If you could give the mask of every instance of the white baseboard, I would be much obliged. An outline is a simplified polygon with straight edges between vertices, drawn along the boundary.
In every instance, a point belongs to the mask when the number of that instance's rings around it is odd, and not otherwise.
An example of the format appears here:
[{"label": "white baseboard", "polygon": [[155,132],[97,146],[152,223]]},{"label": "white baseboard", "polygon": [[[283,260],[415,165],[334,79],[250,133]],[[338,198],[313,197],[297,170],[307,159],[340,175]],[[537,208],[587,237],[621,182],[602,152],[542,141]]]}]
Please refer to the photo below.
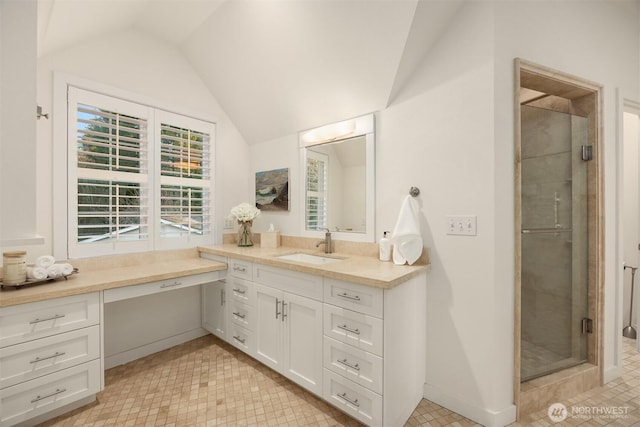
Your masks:
[{"label": "white baseboard", "polygon": [[603,374],[603,383],[605,384],[618,378],[622,375],[622,368],[619,366],[613,366],[608,368],[604,369]]},{"label": "white baseboard", "polygon": [[109,369],[132,361],[146,356],[172,347],[183,343],[209,334],[209,332],[202,328],[198,328],[171,337],[138,347],[112,355],[105,356],[104,363],[104,370]]},{"label": "white baseboard", "polygon": [[462,400],[457,397],[445,394],[439,388],[425,383],[424,388],[424,398],[448,409],[487,427],[502,427],[507,425],[516,421],[516,406],[512,404],[499,411],[494,411],[476,406]]}]

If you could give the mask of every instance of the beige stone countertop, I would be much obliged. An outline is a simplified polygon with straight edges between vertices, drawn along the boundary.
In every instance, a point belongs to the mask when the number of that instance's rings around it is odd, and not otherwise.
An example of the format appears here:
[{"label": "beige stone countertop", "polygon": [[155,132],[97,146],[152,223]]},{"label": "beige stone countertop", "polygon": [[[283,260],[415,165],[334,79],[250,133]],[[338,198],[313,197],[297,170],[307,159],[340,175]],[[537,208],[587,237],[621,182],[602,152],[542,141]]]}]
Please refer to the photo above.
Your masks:
[{"label": "beige stone countertop", "polygon": [[[246,247],[239,247],[234,244],[225,244],[197,248],[202,252],[227,257],[244,260],[300,272],[313,274],[334,279],[347,281],[379,288],[392,288],[427,270],[430,266],[426,260],[420,260],[413,265],[396,265],[391,262],[381,262],[376,257],[337,252],[330,254],[326,254],[322,251],[316,251],[294,247],[281,246],[277,248],[262,248],[258,246]],[[304,253],[341,259],[341,261],[320,265],[280,259],[276,257],[295,253]]]},{"label": "beige stone countertop", "polygon": [[187,252],[183,251],[169,251],[159,256],[159,254],[130,256],[126,258],[118,257],[100,257],[89,260],[68,261],[79,268],[79,273],[69,276],[67,280],[59,279],[40,284],[26,285],[20,288],[5,286],[0,292],[0,308],[20,304],[129,286],[170,279],[197,274],[219,271],[227,268],[226,264],[199,258],[197,250]]}]

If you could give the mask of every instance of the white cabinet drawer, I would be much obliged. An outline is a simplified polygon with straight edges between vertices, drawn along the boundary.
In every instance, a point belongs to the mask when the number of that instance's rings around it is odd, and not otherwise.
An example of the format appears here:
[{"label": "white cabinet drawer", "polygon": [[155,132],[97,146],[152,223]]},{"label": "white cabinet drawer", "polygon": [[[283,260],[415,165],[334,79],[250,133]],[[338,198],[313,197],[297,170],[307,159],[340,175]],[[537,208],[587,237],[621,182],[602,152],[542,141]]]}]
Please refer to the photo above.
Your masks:
[{"label": "white cabinet drawer", "polygon": [[382,426],[382,397],[371,391],[326,369],[324,371],[324,391],[323,396],[325,400],[365,424],[371,426]]},{"label": "white cabinet drawer", "polygon": [[99,392],[100,384],[100,360],[96,360],[83,364],[10,387],[0,390],[0,426],[9,426],[37,416]]},{"label": "white cabinet drawer", "polygon": [[81,329],[0,349],[0,389],[10,386],[83,363],[100,358],[99,325],[90,327]]},{"label": "white cabinet drawer", "polygon": [[245,304],[235,301],[229,301],[229,316],[233,323],[249,330],[254,330],[254,321],[253,317],[255,314],[252,308]]},{"label": "white cabinet drawer", "polygon": [[0,308],[0,348],[93,325],[98,324],[100,315],[99,293],[91,293],[7,307]]},{"label": "white cabinet drawer", "polygon": [[236,324],[232,324],[229,328],[229,342],[236,347],[251,356],[254,356],[255,352],[255,342],[253,332],[250,331]]},{"label": "white cabinet drawer", "polygon": [[382,357],[383,341],[383,322],[381,319],[327,304],[324,304],[324,335],[377,355]]},{"label": "white cabinet drawer", "polygon": [[252,262],[233,259],[228,259],[228,276],[238,277],[249,281],[253,280],[253,266]]},{"label": "white cabinet drawer", "polygon": [[258,264],[254,264],[254,281],[271,287],[277,289],[320,301],[322,301],[323,295],[323,277]]},{"label": "white cabinet drawer", "polygon": [[227,279],[227,290],[228,300],[232,301],[236,301],[242,303],[252,306],[255,304],[255,290],[251,282],[240,278],[235,277],[231,277]]},{"label": "white cabinet drawer", "polygon": [[331,279],[325,279],[324,288],[324,302],[363,313],[372,316],[383,318],[383,289],[377,288]]},{"label": "white cabinet drawer", "polygon": [[382,394],[383,359],[380,357],[324,336],[324,367],[346,378],[379,394]]},{"label": "white cabinet drawer", "polygon": [[108,303],[147,295],[179,289],[203,284],[218,280],[220,274],[217,272],[213,272],[190,275],[176,278],[129,286],[119,288],[109,289],[104,291],[104,303]]}]

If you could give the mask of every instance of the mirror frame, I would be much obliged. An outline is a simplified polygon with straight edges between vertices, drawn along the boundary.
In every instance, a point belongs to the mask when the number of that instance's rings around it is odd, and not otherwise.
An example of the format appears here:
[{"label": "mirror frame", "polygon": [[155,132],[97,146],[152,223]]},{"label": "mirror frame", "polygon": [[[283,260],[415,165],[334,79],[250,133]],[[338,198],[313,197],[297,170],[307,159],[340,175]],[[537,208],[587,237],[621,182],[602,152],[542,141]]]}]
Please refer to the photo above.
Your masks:
[{"label": "mirror frame", "polygon": [[[306,230],[306,173],[307,147],[344,141],[360,136],[365,136],[366,156],[366,184],[365,229],[365,233],[331,231],[333,238],[337,240],[365,242],[375,242],[375,127],[375,114],[371,113],[366,115],[343,121],[334,123],[300,132],[299,136],[300,180],[299,206],[300,212],[300,235],[306,237],[316,237],[320,239],[324,238],[324,231]],[[345,134],[339,134],[347,127],[349,132]]]}]

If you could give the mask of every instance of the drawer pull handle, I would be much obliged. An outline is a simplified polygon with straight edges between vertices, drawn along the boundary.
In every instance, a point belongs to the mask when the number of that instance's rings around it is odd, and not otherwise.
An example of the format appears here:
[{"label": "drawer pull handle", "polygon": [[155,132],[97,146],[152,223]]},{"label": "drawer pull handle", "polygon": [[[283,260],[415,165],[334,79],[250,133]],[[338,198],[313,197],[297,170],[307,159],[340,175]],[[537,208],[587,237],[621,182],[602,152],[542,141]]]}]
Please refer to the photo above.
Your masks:
[{"label": "drawer pull handle", "polygon": [[242,273],[246,272],[246,267],[242,266],[234,266],[233,269],[235,271],[242,272]]},{"label": "drawer pull handle", "polygon": [[357,407],[361,406],[360,405],[360,403],[358,401],[358,399],[352,399],[347,396],[346,392],[344,393],[338,393],[337,396],[347,402]]},{"label": "drawer pull handle", "polygon": [[234,288],[233,291],[240,294],[245,294],[246,292],[245,290],[239,289]]},{"label": "drawer pull handle", "polygon": [[221,304],[219,305],[224,306],[226,302],[226,293],[224,289],[221,289],[220,292],[220,296]]},{"label": "drawer pull handle", "polygon": [[357,295],[350,295],[345,292],[344,292],[340,294],[337,294],[337,296],[348,299],[356,301],[360,301],[362,299]]},{"label": "drawer pull handle", "polygon": [[359,335],[360,333],[359,329],[354,329],[349,327],[345,324],[346,325],[337,325],[337,328],[344,330],[351,333]]},{"label": "drawer pull handle", "polygon": [[246,339],[244,339],[239,336],[233,336],[234,339],[242,344],[245,344]]},{"label": "drawer pull handle", "polygon": [[167,288],[171,287],[180,286],[182,283],[178,281],[176,281],[174,282],[169,284],[165,283],[164,282],[161,286],[161,288]]},{"label": "drawer pull handle", "polygon": [[55,389],[57,390],[53,392],[43,396],[38,395],[37,397],[31,400],[31,403],[35,403],[37,402],[56,395],[66,392],[66,389]]},{"label": "drawer pull handle", "polygon": [[286,317],[287,317],[285,310],[285,308],[286,304],[284,300],[282,300],[282,315],[281,319],[284,323]]},{"label": "drawer pull handle", "polygon": [[57,352],[54,354],[49,356],[43,357],[37,357],[29,362],[31,364],[38,363],[38,362],[54,358],[60,356],[67,354],[64,352]]},{"label": "drawer pull handle", "polygon": [[246,315],[247,314],[243,314],[238,312],[233,312],[233,315],[238,317],[242,319],[245,319]]},{"label": "drawer pull handle", "polygon": [[65,315],[63,314],[61,315],[57,314],[49,318],[41,319],[36,318],[35,320],[28,322],[31,324],[35,324],[52,320],[60,319],[65,317]]},{"label": "drawer pull handle", "polygon": [[360,369],[359,364],[355,364],[348,362],[349,361],[345,358],[343,359],[337,359],[337,362],[341,364],[357,371],[361,370]]}]

